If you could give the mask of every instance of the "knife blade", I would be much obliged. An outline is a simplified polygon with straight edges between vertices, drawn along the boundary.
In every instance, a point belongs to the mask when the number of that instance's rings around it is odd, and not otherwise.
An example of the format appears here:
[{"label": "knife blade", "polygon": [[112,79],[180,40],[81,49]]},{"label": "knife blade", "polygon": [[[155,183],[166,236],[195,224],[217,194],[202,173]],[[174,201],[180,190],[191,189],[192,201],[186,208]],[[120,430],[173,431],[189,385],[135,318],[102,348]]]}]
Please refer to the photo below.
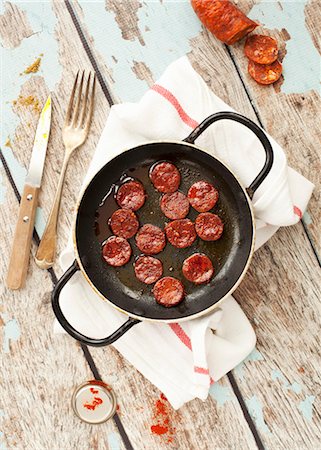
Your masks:
[{"label": "knife blade", "polygon": [[20,203],[18,219],[16,226],[13,242],[7,277],[7,286],[11,289],[18,289],[24,286],[29,263],[31,240],[34,227],[35,215],[38,202],[38,197],[43,171],[48,141],[50,132],[51,118],[51,96],[49,95],[40,115],[36,131],[33,148],[23,191]]},{"label": "knife blade", "polygon": [[51,118],[51,96],[49,95],[47,100],[41,112],[39,120],[36,131],[32,153],[29,165],[28,173],[26,178],[25,183],[36,187],[40,187],[44,165],[46,153],[50,130]]}]

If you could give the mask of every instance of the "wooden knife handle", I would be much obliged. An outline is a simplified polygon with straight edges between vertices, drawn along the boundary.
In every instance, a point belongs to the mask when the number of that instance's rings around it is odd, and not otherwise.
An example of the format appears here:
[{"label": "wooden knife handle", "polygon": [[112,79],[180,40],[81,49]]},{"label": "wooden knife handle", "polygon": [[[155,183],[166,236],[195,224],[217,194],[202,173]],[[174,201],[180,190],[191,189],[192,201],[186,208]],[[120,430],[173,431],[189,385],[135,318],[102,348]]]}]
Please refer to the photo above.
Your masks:
[{"label": "wooden knife handle", "polygon": [[39,188],[28,185],[25,185],[20,204],[18,221],[16,225],[8,271],[7,278],[7,286],[11,289],[18,289],[24,286],[26,278],[29,262],[31,241],[34,227],[35,215],[38,202],[38,198]]}]

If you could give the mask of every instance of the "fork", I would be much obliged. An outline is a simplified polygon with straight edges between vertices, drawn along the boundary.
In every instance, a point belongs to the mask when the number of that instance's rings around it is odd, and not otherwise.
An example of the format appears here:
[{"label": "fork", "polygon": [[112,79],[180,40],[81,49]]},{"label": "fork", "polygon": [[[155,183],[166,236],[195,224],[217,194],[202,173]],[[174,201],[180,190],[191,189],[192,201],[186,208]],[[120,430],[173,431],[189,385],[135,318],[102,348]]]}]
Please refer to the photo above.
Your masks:
[{"label": "fork", "polygon": [[[66,117],[62,133],[63,141],[65,148],[65,153],[59,181],[53,205],[47,222],[46,227],[35,257],[36,264],[42,269],[47,269],[53,266],[56,252],[57,232],[58,217],[64,180],[66,171],[71,154],[84,143],[88,135],[92,117],[96,82],[96,76],[91,71],[88,76],[87,80],[84,84],[85,71],[82,71],[81,78],[78,70],[74,83],[66,115]],[[83,85],[86,84],[85,92],[82,96]],[[80,79],[79,87],[77,88],[79,77]]]}]

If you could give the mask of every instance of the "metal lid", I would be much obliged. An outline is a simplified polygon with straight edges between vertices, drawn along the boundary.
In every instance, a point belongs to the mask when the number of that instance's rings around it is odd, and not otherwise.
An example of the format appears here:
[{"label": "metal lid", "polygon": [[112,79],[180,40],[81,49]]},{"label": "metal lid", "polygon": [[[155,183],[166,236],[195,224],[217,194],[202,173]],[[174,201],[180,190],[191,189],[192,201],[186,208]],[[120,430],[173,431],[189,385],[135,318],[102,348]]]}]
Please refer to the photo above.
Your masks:
[{"label": "metal lid", "polygon": [[75,389],[72,398],[72,406],[75,413],[79,418],[85,422],[92,424],[99,424],[104,422],[111,418],[116,413],[117,402],[115,394],[111,387],[103,382],[98,380],[92,380],[83,383]]}]

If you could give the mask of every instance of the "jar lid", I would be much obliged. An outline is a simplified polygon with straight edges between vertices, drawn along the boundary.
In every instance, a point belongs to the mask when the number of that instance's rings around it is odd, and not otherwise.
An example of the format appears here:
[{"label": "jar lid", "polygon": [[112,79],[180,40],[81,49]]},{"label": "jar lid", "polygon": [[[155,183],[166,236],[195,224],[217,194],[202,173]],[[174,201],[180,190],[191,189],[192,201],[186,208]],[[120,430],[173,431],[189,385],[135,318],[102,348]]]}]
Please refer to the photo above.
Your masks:
[{"label": "jar lid", "polygon": [[96,380],[92,380],[83,383],[75,389],[72,398],[72,406],[75,413],[79,418],[85,422],[92,424],[99,424],[104,422],[111,418],[116,413],[117,402],[115,394],[111,387],[102,381]]}]

